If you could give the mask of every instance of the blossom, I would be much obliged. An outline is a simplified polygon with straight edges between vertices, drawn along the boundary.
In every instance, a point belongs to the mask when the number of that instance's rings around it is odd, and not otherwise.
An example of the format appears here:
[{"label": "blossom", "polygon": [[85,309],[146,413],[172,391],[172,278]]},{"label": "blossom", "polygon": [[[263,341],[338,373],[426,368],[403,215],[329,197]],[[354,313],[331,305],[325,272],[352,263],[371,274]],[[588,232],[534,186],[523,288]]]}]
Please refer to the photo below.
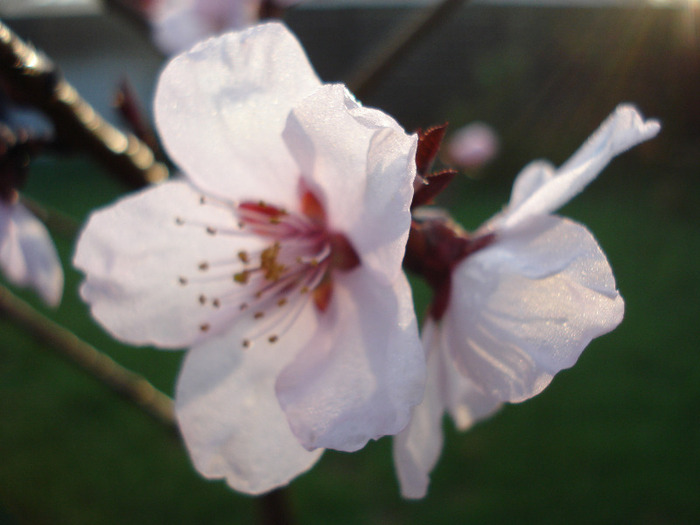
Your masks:
[{"label": "blossom", "polygon": [[175,54],[186,50],[200,40],[231,30],[242,29],[258,22],[263,11],[280,11],[299,2],[301,0],[151,0],[147,5],[147,12],[152,21],[155,42],[166,54]]},{"label": "blossom", "polygon": [[206,41],[169,63],[159,81],[155,102],[156,123],[165,147],[186,176],[128,197],[92,215],[79,240],[74,262],[87,275],[80,292],[96,319],[117,338],[132,344],[149,344],[164,348],[189,347],[176,386],[176,417],[195,466],[205,477],[225,479],[234,488],[254,495],[284,484],[313,465],[325,448],[354,452],[371,439],[399,432],[409,421],[411,408],[421,401],[426,368],[408,283],[401,266],[409,229],[416,142],[389,115],[359,105],[342,85],[321,85],[296,39],[282,25],[271,23]]},{"label": "blossom", "polygon": [[474,122],[463,127],[453,134],[448,144],[448,157],[451,163],[457,166],[465,168],[477,168],[489,162],[497,154],[499,147],[499,140],[497,135],[493,129],[487,124],[479,122]]},{"label": "blossom", "polygon": [[552,214],[593,180],[614,156],[656,135],[659,129],[658,121],[644,120],[630,105],[621,105],[568,161],[557,170],[543,160],[530,164],[516,178],[508,206],[474,233],[468,236],[446,220],[435,219],[424,226],[440,232],[458,232],[452,238],[455,249],[443,252],[457,254],[444,262],[443,281],[436,280],[436,299],[422,334],[427,356],[428,376],[424,401],[414,411],[411,423],[394,441],[394,456],[403,495],[409,499],[425,496],[431,471],[442,448],[442,417],[447,411],[462,431],[494,411],[504,402],[521,402],[541,392],[559,371],[572,366],[591,339],[613,330],[622,321],[624,304],[617,290],[610,265],[592,234],[582,225]]},{"label": "blossom", "polygon": [[63,273],[59,258],[52,240],[44,225],[28,210],[19,202],[10,202],[0,199],[0,268],[7,279],[16,285],[30,287],[36,290],[44,301],[50,306],[59,306],[63,289]]}]

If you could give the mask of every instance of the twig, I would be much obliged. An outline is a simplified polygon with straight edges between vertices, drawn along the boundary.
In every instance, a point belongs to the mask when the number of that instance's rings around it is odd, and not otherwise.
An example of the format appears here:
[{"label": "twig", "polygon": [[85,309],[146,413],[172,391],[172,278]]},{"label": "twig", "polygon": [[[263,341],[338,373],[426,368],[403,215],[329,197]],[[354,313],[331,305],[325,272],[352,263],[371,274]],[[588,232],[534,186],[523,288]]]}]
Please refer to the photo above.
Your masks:
[{"label": "twig", "polygon": [[57,136],[67,147],[88,152],[111,172],[132,186],[139,187],[164,180],[168,177],[168,168],[156,160],[150,148],[132,134],[124,134],[104,120],[61,75],[49,59],[24,42],[8,27],[0,21],[0,74],[10,87],[12,96],[41,110],[53,122]]},{"label": "twig", "polygon": [[74,240],[80,228],[80,223],[73,218],[55,209],[39,203],[38,202],[23,195],[20,196],[22,204],[28,208],[35,216],[41,220],[52,233],[57,234],[72,241]]},{"label": "twig", "polygon": [[426,36],[453,12],[470,0],[443,0],[436,5],[428,8],[415,20],[411,20],[386,40],[366,58],[361,61],[358,69],[350,75],[347,84],[349,89],[360,99],[365,98],[398,61],[402,59],[420,40]]},{"label": "twig", "polygon": [[123,367],[79,338],[68,330],[45,316],[5,288],[0,286],[0,312],[29,332],[32,336],[57,350],[60,355],[78,366],[119,395],[137,406],[155,419],[174,430],[176,429],[173,402],[168,396],[158,390],[142,376]]}]

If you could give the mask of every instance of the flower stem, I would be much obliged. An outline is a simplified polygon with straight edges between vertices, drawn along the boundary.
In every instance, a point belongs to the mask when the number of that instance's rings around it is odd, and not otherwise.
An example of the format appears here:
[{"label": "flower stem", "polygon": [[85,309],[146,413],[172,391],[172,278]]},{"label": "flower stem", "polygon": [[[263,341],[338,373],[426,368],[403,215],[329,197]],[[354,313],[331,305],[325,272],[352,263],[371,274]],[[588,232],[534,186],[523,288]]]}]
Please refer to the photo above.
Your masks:
[{"label": "flower stem", "polygon": [[434,6],[426,8],[423,13],[415,19],[410,20],[394,34],[389,37],[375,50],[364,59],[360,62],[361,66],[349,76],[347,87],[360,99],[365,98],[378,84],[397,62],[401,59],[427,35],[452,13],[469,0],[443,0]]},{"label": "flower stem", "polygon": [[71,149],[86,151],[105,166],[108,170],[133,187],[139,187],[168,178],[168,168],[156,160],[150,148],[132,134],[124,134],[104,120],[61,75],[49,59],[19,38],[10,28],[0,21],[0,76],[9,86],[11,95],[19,102],[31,105],[42,111],[53,123],[57,138],[61,145]]},{"label": "flower stem", "polygon": [[75,364],[123,398],[134,404],[156,420],[175,430],[176,429],[172,399],[158,390],[142,376],[123,367],[104,354],[100,352],[65,328],[48,318],[5,288],[0,286],[0,313],[18,326],[22,327],[34,337],[55,349],[62,357]]}]

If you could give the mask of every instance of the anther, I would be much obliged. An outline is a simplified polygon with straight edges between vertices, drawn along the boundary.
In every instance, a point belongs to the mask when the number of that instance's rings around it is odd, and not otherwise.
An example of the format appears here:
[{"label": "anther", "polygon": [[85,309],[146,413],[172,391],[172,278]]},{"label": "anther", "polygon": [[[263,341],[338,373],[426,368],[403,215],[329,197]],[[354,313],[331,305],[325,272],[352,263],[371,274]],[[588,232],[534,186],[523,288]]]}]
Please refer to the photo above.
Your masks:
[{"label": "anther", "polygon": [[206,297],[204,295],[200,295],[198,299],[200,304],[203,305],[206,303]]},{"label": "anther", "polygon": [[210,325],[207,323],[203,323],[205,324],[200,325],[200,329],[202,332],[206,332],[210,329]]},{"label": "anther", "polygon": [[280,307],[285,306],[283,305],[287,304],[287,299],[283,297],[284,298],[280,298],[277,302],[277,305]]},{"label": "anther", "polygon": [[206,200],[204,196],[200,196],[200,201],[199,199],[200,205],[202,205],[206,204]]},{"label": "anther", "polygon": [[175,220],[175,224],[179,226],[184,224],[185,220],[180,217],[176,217]]},{"label": "anther", "polygon": [[212,305],[216,308],[218,308],[222,305],[221,304],[219,299],[215,299],[212,301]]},{"label": "anther", "polygon": [[239,251],[237,255],[240,261],[246,264],[249,262],[249,256],[247,252],[243,251]]},{"label": "anther", "polygon": [[214,227],[208,226],[206,229],[206,233],[211,234],[209,235],[214,235],[218,232],[217,231]]},{"label": "anther", "polygon": [[245,348],[249,348],[251,344],[249,340],[248,339],[244,339],[242,342],[242,346]]},{"label": "anther", "polygon": [[199,264],[198,267],[200,271],[205,271],[209,268],[209,264],[207,262],[203,262]]},{"label": "anther", "polygon": [[260,318],[264,317],[264,312],[260,311],[254,314],[254,319],[262,319]]},{"label": "anther", "polygon": [[246,310],[248,308],[248,304],[247,303],[243,303],[239,306],[239,310],[242,311]]},{"label": "anther", "polygon": [[238,283],[241,284],[245,284],[248,282],[250,275],[250,271],[246,270],[237,273],[233,275],[233,280]]},{"label": "anther", "polygon": [[187,278],[181,276],[177,278],[180,285],[186,285],[188,282]]},{"label": "anther", "polygon": [[278,340],[278,336],[277,335],[273,335],[269,337],[268,338],[269,343],[274,343]]}]

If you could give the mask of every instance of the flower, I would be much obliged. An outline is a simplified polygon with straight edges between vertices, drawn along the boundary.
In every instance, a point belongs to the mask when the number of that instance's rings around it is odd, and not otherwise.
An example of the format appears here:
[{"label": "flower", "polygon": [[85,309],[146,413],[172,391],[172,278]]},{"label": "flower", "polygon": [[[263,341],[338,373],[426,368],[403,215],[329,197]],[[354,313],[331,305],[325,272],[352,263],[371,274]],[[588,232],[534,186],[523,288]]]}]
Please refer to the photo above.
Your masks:
[{"label": "flower", "polygon": [[63,289],[63,273],[59,258],[51,238],[44,225],[15,198],[12,203],[0,198],[0,268],[7,279],[18,286],[26,286],[35,289],[49,306],[56,307],[60,302]]},{"label": "flower", "polygon": [[159,48],[168,54],[175,54],[186,50],[199,41],[226,31],[245,28],[254,24],[267,12],[274,14],[301,1],[299,0],[152,0],[147,5],[146,11],[152,21],[155,41]]},{"label": "flower", "polygon": [[20,202],[20,197],[16,188],[20,187],[26,179],[29,160],[40,148],[41,139],[20,126],[25,114],[11,109],[4,97],[0,95],[0,269],[8,280],[18,286],[26,286],[35,289],[49,306],[56,307],[60,302],[62,295],[64,278],[60,261],[56,249],[50,236],[44,225]]},{"label": "flower", "polygon": [[476,421],[494,412],[503,402],[521,402],[543,391],[558,371],[572,366],[591,339],[613,330],[622,320],[624,308],[609,263],[591,233],[582,225],[551,214],[590,183],[614,156],[658,134],[659,122],[643,119],[632,106],[621,105],[559,170],[542,161],[531,163],[516,177],[509,205],[472,235],[466,235],[447,220],[432,216],[417,233],[432,238],[450,239],[448,256],[431,280],[437,294],[422,335],[427,357],[428,376],[424,401],[414,411],[410,425],[394,440],[394,456],[403,496],[418,499],[426,494],[430,474],[442,447],[442,417],[447,410],[459,429],[465,430]]},{"label": "flower", "polygon": [[493,129],[487,124],[479,122],[474,122],[459,129],[450,139],[448,146],[448,157],[451,163],[459,167],[473,169],[478,168],[491,161],[498,151],[499,147],[499,140],[497,135]]},{"label": "flower", "polygon": [[284,484],[313,465],[325,447],[354,452],[371,439],[398,432],[408,423],[411,408],[421,401],[424,385],[425,365],[409,286],[401,267],[409,228],[416,141],[385,113],[360,106],[342,85],[321,85],[296,39],[280,24],[271,23],[209,40],[171,61],[160,78],[155,99],[156,122],[166,149],[185,174],[185,180],[171,181],[129,197],[93,214],[79,239],[74,262],[87,275],[80,294],[90,305],[93,316],[121,341],[167,348],[189,347],[176,387],[176,416],[196,469],[209,478],[224,478],[236,490],[256,494]]}]

